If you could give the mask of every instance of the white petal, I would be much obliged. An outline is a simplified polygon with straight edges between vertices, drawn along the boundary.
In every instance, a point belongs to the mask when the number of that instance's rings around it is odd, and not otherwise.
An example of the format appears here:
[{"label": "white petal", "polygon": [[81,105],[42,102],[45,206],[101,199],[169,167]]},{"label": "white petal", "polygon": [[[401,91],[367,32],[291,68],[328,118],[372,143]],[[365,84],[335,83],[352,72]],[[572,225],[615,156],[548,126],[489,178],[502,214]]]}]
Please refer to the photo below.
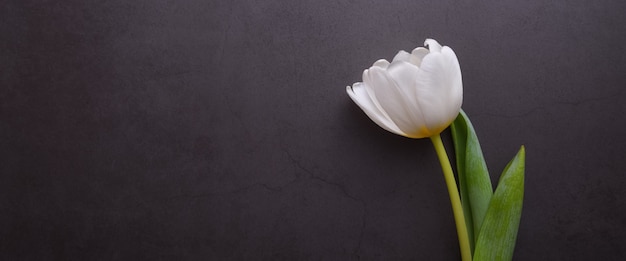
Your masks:
[{"label": "white petal", "polygon": [[376,61],[372,66],[374,67],[374,66],[382,68],[386,68],[385,69],[389,66],[389,62],[387,60],[383,59],[380,59]]},{"label": "white petal", "polygon": [[[388,114],[386,112],[382,107],[376,98],[376,96],[372,87],[371,84],[369,85],[363,85],[365,90],[370,98],[372,102],[379,112],[380,111],[383,115],[384,117],[389,118]],[[369,79],[369,69],[365,69],[363,73],[362,78],[364,82],[362,83],[365,84],[366,80],[364,79]],[[374,66],[370,68],[370,69],[375,67]]]},{"label": "white petal", "polygon": [[401,50],[395,55],[392,61],[392,62],[401,61],[406,61],[408,62],[410,58],[410,54],[407,52],[403,50]]},{"label": "white petal", "polygon": [[436,40],[432,39],[426,39],[424,45],[428,47],[431,53],[434,52],[440,52],[440,50],[442,47]]},{"label": "white petal", "polygon": [[403,103],[411,122],[411,126],[406,126],[409,129],[401,128],[404,132],[413,136],[421,136],[420,131],[424,129],[425,123],[423,114],[418,98],[417,100],[416,82],[420,71],[418,67],[408,62],[394,62],[389,67],[387,71],[388,74],[402,94]]},{"label": "white petal", "polygon": [[[374,96],[373,96],[379,103],[383,111],[385,111],[391,120],[409,137],[415,137],[416,123],[414,119],[412,110],[413,106],[409,104],[408,97],[404,89],[399,87],[393,79],[388,75],[387,71],[372,66],[363,81],[373,90]],[[396,63],[392,63],[391,67]],[[408,63],[403,63],[408,65]]]},{"label": "white petal", "polygon": [[[449,87],[448,91],[449,91],[448,95],[450,100],[450,103],[455,105],[449,107],[448,116],[456,118],[460,109],[462,104],[463,96],[462,76],[460,66],[456,55],[452,49],[446,46],[442,47],[442,53],[446,59],[447,76]],[[459,109],[456,109],[457,106]]]},{"label": "white petal", "polygon": [[358,82],[351,87],[347,86],[346,90],[351,99],[363,110],[368,117],[378,125],[384,129],[391,132],[399,135],[406,136],[386,115],[386,114],[379,110],[366,90],[367,88],[364,83]]},{"label": "white petal", "polygon": [[444,78],[448,81],[444,84],[447,88],[443,89],[446,91],[445,96],[447,100],[447,106],[444,108],[448,118],[452,121],[457,117],[462,105],[463,95],[463,88],[461,71],[459,63],[456,55],[452,49],[446,46],[441,48],[441,53],[445,59],[443,59],[445,75]]},{"label": "white petal", "polygon": [[423,47],[418,47],[413,50],[411,54],[410,61],[413,64],[419,67],[420,66],[423,59],[430,51],[427,49]]},{"label": "white petal", "polygon": [[[431,53],[423,59],[417,81],[417,99],[423,111],[426,125],[433,134],[441,132],[452,122],[459,112],[462,98],[462,83],[460,77],[460,73],[456,74],[458,67],[458,63],[455,65],[447,55],[440,53]],[[461,95],[459,95],[459,89],[461,89]]]},{"label": "white petal", "polygon": [[407,95],[414,90],[414,85],[419,69],[418,67],[410,63],[400,61],[402,62],[394,62],[387,68],[387,72],[395,82],[397,86],[401,88]]}]

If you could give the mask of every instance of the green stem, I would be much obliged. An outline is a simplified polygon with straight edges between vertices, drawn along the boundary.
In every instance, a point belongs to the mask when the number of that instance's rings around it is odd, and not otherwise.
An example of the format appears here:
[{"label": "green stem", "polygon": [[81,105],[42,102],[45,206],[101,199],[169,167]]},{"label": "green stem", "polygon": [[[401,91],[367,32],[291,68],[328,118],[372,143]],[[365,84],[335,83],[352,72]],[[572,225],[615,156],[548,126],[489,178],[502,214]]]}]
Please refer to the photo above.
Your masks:
[{"label": "green stem", "polygon": [[440,134],[438,134],[431,137],[430,138],[435,148],[442,168],[445,180],[447,186],[452,207],[456,225],[462,259],[462,261],[471,261],[472,259],[469,238],[463,211],[458,190],[450,162],[441,139]]}]

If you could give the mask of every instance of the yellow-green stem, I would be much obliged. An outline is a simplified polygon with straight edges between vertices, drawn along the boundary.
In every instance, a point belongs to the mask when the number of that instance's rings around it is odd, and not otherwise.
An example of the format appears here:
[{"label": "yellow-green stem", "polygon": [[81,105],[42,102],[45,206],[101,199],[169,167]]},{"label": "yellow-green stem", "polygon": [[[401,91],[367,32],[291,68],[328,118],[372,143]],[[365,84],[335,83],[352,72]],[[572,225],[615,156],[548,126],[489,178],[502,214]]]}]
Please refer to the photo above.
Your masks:
[{"label": "yellow-green stem", "polygon": [[435,148],[442,168],[450,199],[457,229],[461,255],[463,261],[471,261],[472,259],[469,239],[466,224],[458,190],[450,162],[439,134],[438,134],[431,137],[430,138]]}]

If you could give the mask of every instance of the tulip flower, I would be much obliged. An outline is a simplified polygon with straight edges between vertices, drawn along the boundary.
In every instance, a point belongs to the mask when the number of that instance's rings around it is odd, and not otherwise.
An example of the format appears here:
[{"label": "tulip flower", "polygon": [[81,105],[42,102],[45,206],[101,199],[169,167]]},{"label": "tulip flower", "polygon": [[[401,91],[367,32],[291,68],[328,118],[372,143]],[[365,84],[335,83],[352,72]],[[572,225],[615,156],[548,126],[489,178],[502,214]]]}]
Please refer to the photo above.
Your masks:
[{"label": "tulip flower", "polygon": [[401,50],[394,58],[391,63],[383,59],[377,61],[368,69],[363,72],[363,81],[347,87],[347,92],[354,102],[376,123],[381,127],[393,133],[411,138],[424,138],[439,134],[452,123],[459,113],[461,107],[463,90],[461,73],[459,63],[453,50],[446,46],[442,46],[436,41],[432,39],[427,39],[424,44],[429,48],[419,47],[413,50],[410,54]]},{"label": "tulip flower", "polygon": [[410,52],[399,51],[391,63],[383,59],[377,61],[368,69],[363,72],[363,82],[357,82],[352,87],[348,86],[346,90],[351,99],[366,113],[368,117],[381,127],[393,133],[411,138],[430,138],[434,145],[443,171],[451,202],[456,223],[461,253],[463,261],[471,261],[471,248],[465,219],[459,193],[449,160],[439,134],[450,125],[459,114],[462,102],[462,80],[459,62],[453,50],[446,46],[442,46],[436,41],[428,38],[423,44],[429,48],[419,47]]},{"label": "tulip flower", "polygon": [[[377,61],[368,69],[363,72],[363,82],[358,82],[346,88],[348,95],[366,114],[375,123],[386,130],[396,134],[411,138],[429,138],[433,144],[440,162],[449,194],[457,230],[462,261],[502,260],[507,261],[512,259],[515,242],[521,216],[524,187],[525,149],[523,145],[517,154],[504,170],[497,188],[493,191],[487,167],[474,129],[468,117],[461,109],[463,92],[461,71],[458,60],[453,50],[432,39],[427,39],[424,44],[429,48],[419,47],[410,52],[399,51],[390,63],[383,59]],[[440,133],[450,125],[454,144],[461,190],[459,191]],[[463,194],[463,204],[459,193]]]}]

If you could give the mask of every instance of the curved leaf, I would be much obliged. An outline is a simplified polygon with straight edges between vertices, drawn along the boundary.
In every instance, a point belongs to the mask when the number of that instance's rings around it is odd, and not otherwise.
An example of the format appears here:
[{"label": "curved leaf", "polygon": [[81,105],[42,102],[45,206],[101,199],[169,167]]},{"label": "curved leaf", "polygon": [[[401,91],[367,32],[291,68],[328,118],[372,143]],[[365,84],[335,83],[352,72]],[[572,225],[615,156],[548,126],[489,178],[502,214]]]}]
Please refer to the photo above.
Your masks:
[{"label": "curved leaf", "polygon": [[461,109],[460,113],[451,125],[451,131],[454,143],[461,199],[472,248],[477,238],[493,193],[493,189],[484,157],[477,136],[468,116]]},{"label": "curved leaf", "polygon": [[525,150],[524,146],[522,146],[516,156],[509,162],[500,178],[498,185],[489,205],[475,248],[474,261],[507,261],[512,259],[514,249],[521,216],[524,190]]}]

